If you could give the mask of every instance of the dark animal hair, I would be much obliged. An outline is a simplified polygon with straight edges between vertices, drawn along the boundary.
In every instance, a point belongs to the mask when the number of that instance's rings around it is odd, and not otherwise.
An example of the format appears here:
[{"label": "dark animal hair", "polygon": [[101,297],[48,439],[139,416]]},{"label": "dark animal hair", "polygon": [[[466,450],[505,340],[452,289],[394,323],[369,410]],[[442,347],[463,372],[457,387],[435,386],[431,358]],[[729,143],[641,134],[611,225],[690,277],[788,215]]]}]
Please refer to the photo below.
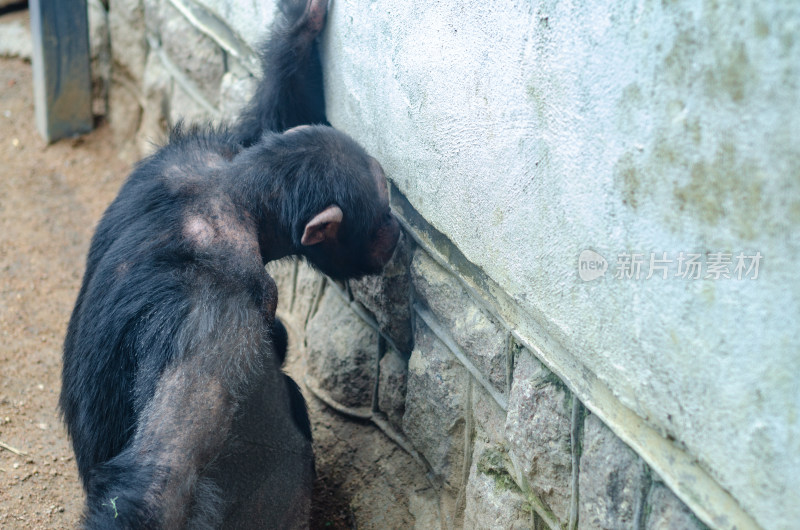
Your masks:
[{"label": "dark animal hair", "polygon": [[98,225],[88,254],[85,274],[65,337],[60,407],[70,435],[87,500],[84,527],[94,528],[250,526],[260,521],[279,527],[306,525],[313,470],[310,421],[298,385],[281,371],[288,341],[284,325],[276,319],[277,289],[263,263],[295,254],[336,279],[379,272],[392,255],[400,232],[389,208],[385,179],[379,164],[348,136],[326,125],[316,38],[324,22],[326,1],[281,2],[284,14],[262,52],[265,77],[239,121],[231,126],[175,126],[165,147],[138,163]]}]

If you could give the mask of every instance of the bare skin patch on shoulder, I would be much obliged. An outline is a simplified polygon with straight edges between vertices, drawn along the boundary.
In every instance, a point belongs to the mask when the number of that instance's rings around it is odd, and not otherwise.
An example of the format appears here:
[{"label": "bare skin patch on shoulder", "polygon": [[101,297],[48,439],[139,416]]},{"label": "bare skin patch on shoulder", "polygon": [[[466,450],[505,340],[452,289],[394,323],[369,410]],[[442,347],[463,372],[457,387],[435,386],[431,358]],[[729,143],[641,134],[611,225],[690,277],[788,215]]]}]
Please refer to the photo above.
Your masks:
[{"label": "bare skin patch on shoulder", "polygon": [[185,239],[189,241],[198,248],[208,248],[214,242],[215,234],[215,230],[211,223],[206,220],[202,215],[193,214],[185,217],[182,229],[182,234]]},{"label": "bare skin patch on shoulder", "polygon": [[182,221],[182,236],[191,246],[199,251],[210,253],[233,254],[250,258],[256,258],[260,256],[255,222],[247,215],[238,210],[228,198],[216,198],[200,207],[196,206],[184,213]]}]

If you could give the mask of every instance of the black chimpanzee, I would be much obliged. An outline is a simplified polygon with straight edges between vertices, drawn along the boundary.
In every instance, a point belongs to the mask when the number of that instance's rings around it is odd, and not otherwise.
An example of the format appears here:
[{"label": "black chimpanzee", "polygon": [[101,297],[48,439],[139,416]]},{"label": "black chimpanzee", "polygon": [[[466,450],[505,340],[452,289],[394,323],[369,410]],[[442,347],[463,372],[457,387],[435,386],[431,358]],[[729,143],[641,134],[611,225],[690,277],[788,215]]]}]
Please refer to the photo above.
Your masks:
[{"label": "black chimpanzee", "polygon": [[87,528],[307,527],[313,467],[309,422],[300,389],[280,369],[286,350],[286,331],[275,317],[278,290],[264,263],[297,254],[335,279],[378,273],[393,254],[399,235],[398,221],[390,213],[385,177],[378,163],[350,138],[326,125],[316,37],[324,25],[327,0],[286,1],[281,5],[283,14],[263,52],[264,79],[239,122],[230,128],[175,128],[163,149],[139,163],[100,222],[89,251],[85,275],[65,339],[61,405],[88,500],[83,522]]}]

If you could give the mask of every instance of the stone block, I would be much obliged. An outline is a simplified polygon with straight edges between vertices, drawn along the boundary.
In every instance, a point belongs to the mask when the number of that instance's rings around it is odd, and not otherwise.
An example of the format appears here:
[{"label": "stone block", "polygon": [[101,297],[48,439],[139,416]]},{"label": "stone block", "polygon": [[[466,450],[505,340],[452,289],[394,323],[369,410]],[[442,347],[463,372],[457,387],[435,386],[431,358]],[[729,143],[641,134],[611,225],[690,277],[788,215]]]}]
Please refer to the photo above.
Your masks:
[{"label": "stone block", "polygon": [[331,290],[327,289],[320,303],[319,310],[309,322],[306,329],[307,353],[307,367],[310,376],[314,378],[318,386],[329,393],[333,399],[347,406],[358,407],[371,405],[373,389],[375,381],[378,340],[377,332],[362,321],[346,304],[343,299]]},{"label": "stone block", "polygon": [[411,274],[414,287],[418,296],[448,331],[473,364],[480,370],[500,393],[506,393],[506,370],[507,332],[485,312],[460,284],[458,280],[438,264],[420,248],[414,252],[411,268]]},{"label": "stone block", "polygon": [[[294,281],[294,292],[291,300],[287,300],[290,305],[289,311],[296,317],[301,328],[308,324],[308,323],[318,309],[323,286],[323,284],[331,281],[325,277],[302,260],[298,260],[296,277]],[[332,289],[332,286],[328,286],[324,289]]]},{"label": "stone block", "polygon": [[124,76],[138,86],[143,77],[148,48],[145,36],[145,20],[144,5],[142,0],[110,0],[108,12],[108,21],[111,40],[112,74],[115,78],[119,76]]},{"label": "stone block", "polygon": [[24,24],[19,19],[9,22],[4,21],[0,22],[0,57],[17,58],[23,59],[28,61],[32,61],[32,36],[29,24]]},{"label": "stone block", "polygon": [[179,83],[174,82],[171,98],[169,104],[169,126],[175,125],[180,119],[186,124],[203,124],[212,122],[215,116],[206,106],[202,104]]},{"label": "stone block", "polygon": [[661,482],[655,481],[652,486],[648,500],[648,513],[645,525],[646,530],[669,530],[673,529],[692,530],[704,530],[709,528],[698,520],[688,507],[668,488]]},{"label": "stone block", "polygon": [[647,469],[645,463],[623,442],[594,415],[590,415],[585,420],[584,426],[583,449],[580,461],[579,490],[579,528],[592,529],[607,529],[632,528],[637,526],[643,505],[645,489],[648,484]]},{"label": "stone block", "polygon": [[108,29],[110,37],[111,55],[111,83],[108,96],[108,109],[109,123],[116,142],[122,146],[120,156],[125,159],[132,160],[140,156],[134,140],[142,115],[139,93],[144,73],[148,49],[145,36],[144,7],[141,0],[110,0],[108,12]]},{"label": "stone block", "polygon": [[147,38],[154,39],[160,43],[160,33],[162,22],[162,14],[163,10],[162,5],[168,3],[170,0],[141,0],[143,4],[144,14],[145,33]]},{"label": "stone block", "polygon": [[533,513],[519,487],[513,480],[503,461],[503,451],[499,447],[476,441],[473,455],[473,459],[466,491],[466,504],[464,518],[464,529],[530,529],[533,525]]},{"label": "stone block", "polygon": [[138,130],[143,110],[140,104],[139,95],[133,90],[138,90],[138,87],[129,82],[119,82],[119,80],[113,80],[109,90],[109,100],[108,117],[114,140],[121,147],[120,158],[133,162],[141,156],[133,140]]},{"label": "stone block", "polygon": [[416,448],[425,456],[438,480],[448,489],[457,490],[462,482],[462,464],[464,456],[464,440],[466,391],[469,383],[469,374],[450,351],[423,323],[418,321],[415,336],[415,346],[409,361],[405,414],[403,418],[403,430]]},{"label": "stone block", "polygon": [[217,106],[219,102],[220,87],[221,79],[225,72],[225,55],[222,49],[209,37],[197,29],[176,9],[167,2],[163,2],[161,6],[160,35],[161,45],[172,63],[192,81],[197,89],[211,105]]},{"label": "stone block", "polygon": [[266,270],[276,283],[278,290],[278,312],[285,314],[289,313],[295,285],[297,261],[293,259],[285,259],[271,262],[266,265]]},{"label": "stone block", "polygon": [[431,488],[427,488],[419,491],[413,491],[409,497],[409,511],[415,518],[414,530],[442,530],[440,506],[437,493]]},{"label": "stone block", "polygon": [[509,403],[509,408],[505,427],[509,448],[509,455],[517,471],[525,478],[535,495],[542,500],[562,523],[568,522],[570,509],[572,461],[571,444],[571,396],[563,386],[554,382],[551,374],[528,352],[524,350],[517,357]]},{"label": "stone block", "polygon": [[381,275],[368,276],[359,280],[350,281],[350,287],[355,299],[362,303],[374,316],[382,332],[392,339],[402,353],[409,355],[413,346],[413,338],[411,320],[411,284],[409,268],[412,252],[412,245],[408,236],[403,233],[393,257],[384,269]]},{"label": "stone block", "polygon": [[219,105],[222,120],[229,123],[233,123],[238,117],[241,112],[254,93],[258,82],[255,78],[241,69],[237,69],[238,73],[233,71],[229,71],[223,75],[220,86]]},{"label": "stone block", "polygon": [[277,10],[275,0],[247,0],[233,2],[229,0],[198,0],[196,1],[226,23],[233,31],[249,45],[254,48],[268,36],[268,31],[272,26]]},{"label": "stone block", "polygon": [[385,413],[392,424],[401,429],[405,407],[408,373],[408,363],[404,356],[389,347],[381,361],[380,366],[379,399],[378,405],[381,411]]},{"label": "stone block", "polygon": [[92,94],[93,99],[92,110],[95,115],[106,115],[108,108],[108,94],[111,72],[111,52],[108,13],[100,0],[87,0],[89,31],[89,37],[91,64]]},{"label": "stone block", "polygon": [[143,79],[143,96],[144,102],[139,129],[137,133],[137,141],[141,155],[147,155],[153,152],[159,146],[164,144],[167,136],[169,109],[170,102],[173,91],[173,80],[163,65],[157,53],[149,53]]},{"label": "stone block", "polygon": [[505,433],[506,413],[483,387],[477,384],[472,386],[472,412],[475,426],[476,440],[480,439],[485,442],[497,445],[503,443],[505,439]]}]

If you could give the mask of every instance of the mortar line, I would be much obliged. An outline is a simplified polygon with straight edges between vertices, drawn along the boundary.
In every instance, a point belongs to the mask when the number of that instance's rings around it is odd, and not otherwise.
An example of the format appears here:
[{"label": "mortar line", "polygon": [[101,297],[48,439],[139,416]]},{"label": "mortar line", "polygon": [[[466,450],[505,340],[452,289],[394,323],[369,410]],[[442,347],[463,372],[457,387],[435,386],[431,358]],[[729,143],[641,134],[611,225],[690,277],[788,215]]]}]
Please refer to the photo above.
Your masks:
[{"label": "mortar line", "polygon": [[156,52],[162,65],[170,75],[192,99],[212,115],[212,119],[220,119],[220,113],[216,107],[206,100],[191,80],[176,66],[172,63],[163,47],[158,43],[154,37],[148,35],[147,39],[151,49]]},{"label": "mortar line", "polygon": [[298,274],[299,262],[296,260],[294,260],[292,270],[292,291],[290,304],[289,309],[290,314],[293,310],[295,305],[295,301],[297,297],[297,286]]},{"label": "mortar line", "polygon": [[309,306],[304,325],[307,328],[310,321],[317,312],[327,284],[329,283],[326,276],[321,276],[310,305]]},{"label": "mortar line", "polygon": [[242,64],[253,76],[257,77],[261,75],[256,52],[243,38],[214,13],[205,7],[190,0],[168,0],[172,5],[198,30],[213,40],[228,53],[241,60]]},{"label": "mortar line", "polygon": [[583,416],[581,403],[576,396],[572,393],[571,430],[570,436],[572,465],[571,474],[571,492],[569,522],[568,526],[569,530],[577,530],[579,510],[579,478],[580,452],[581,442],[580,437],[582,430]]},{"label": "mortar line", "polygon": [[460,362],[491,396],[494,400],[504,411],[508,412],[508,405],[507,398],[498,392],[494,386],[489,382],[485,378],[478,368],[473,365],[452,338],[436,320],[432,314],[418,304],[414,304],[414,310],[431,330],[448,348],[457,358]]},{"label": "mortar line", "polygon": [[372,413],[380,412],[379,403],[380,381],[381,370],[380,369],[381,361],[385,353],[386,347],[386,342],[384,337],[380,334],[378,334],[378,342],[376,350],[375,369],[375,379],[373,387],[372,404]]},{"label": "mortar line", "polygon": [[456,502],[453,515],[453,521],[457,519],[460,510],[465,509],[466,495],[466,490],[473,457],[474,446],[473,442],[474,428],[473,405],[473,380],[469,378],[467,388],[467,407],[465,413],[464,452],[461,474],[461,483],[459,489],[459,493]]},{"label": "mortar line", "polygon": [[353,300],[354,301],[349,300],[346,294],[339,285],[332,281],[328,281],[328,285],[333,288],[333,292],[337,293],[343,301],[345,301],[349,308],[369,326],[373,328],[378,334],[382,336],[393,349],[397,352],[402,352],[390,337],[383,333],[376,320],[371,317],[361,306],[360,302]]}]

